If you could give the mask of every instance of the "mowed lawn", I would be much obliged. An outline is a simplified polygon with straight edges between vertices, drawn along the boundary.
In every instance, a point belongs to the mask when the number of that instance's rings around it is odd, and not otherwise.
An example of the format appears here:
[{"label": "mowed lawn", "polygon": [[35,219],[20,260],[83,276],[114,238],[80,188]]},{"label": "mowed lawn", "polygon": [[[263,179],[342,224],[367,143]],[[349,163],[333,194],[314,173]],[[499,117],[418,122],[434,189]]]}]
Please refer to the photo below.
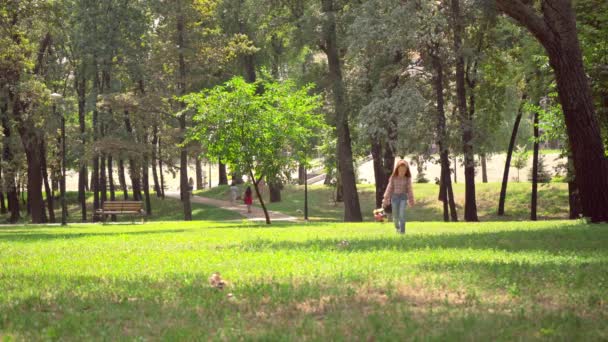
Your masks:
[{"label": "mowed lawn", "polygon": [[[476,183],[476,194],[479,219],[484,221],[509,220],[530,220],[531,182],[512,182],[508,184],[504,216],[497,216],[497,212],[501,183]],[[567,219],[569,207],[567,183],[548,183],[538,185],[538,219]],[[407,216],[409,221],[443,221],[443,209],[442,202],[438,201],[439,186],[433,183],[413,184],[414,195],[418,204],[408,209]],[[309,186],[309,214],[311,220],[320,221],[343,221],[343,204],[334,202],[335,195],[332,187],[321,185]],[[277,203],[269,203],[267,208],[301,218],[303,217],[304,201],[304,186],[287,185],[282,192],[282,201]],[[375,186],[368,184],[357,184],[362,213],[365,220],[372,220],[372,212],[375,207]],[[200,196],[229,200],[229,189],[226,185],[196,192]],[[453,184],[459,220],[463,220],[465,193],[463,183]],[[268,194],[264,198],[268,202]]]},{"label": "mowed lawn", "polygon": [[[588,341],[608,339],[608,225],[587,225],[579,221],[458,223],[454,224],[416,222],[408,224],[406,236],[397,236],[390,224],[318,223],[268,226],[244,223],[196,222],[153,222],[142,225],[74,225],[67,228],[21,226],[0,228],[0,340],[325,340],[439,340],[541,340]],[[222,291],[209,285],[208,277],[218,271],[228,284]]]}]

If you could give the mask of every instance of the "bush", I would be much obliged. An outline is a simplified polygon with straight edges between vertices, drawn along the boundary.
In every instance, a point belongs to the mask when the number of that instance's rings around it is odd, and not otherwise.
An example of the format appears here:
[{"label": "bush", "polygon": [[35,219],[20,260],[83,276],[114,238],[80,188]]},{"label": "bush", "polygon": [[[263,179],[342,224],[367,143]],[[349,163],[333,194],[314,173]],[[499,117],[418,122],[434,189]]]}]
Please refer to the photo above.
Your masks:
[{"label": "bush", "polygon": [[[544,156],[539,154],[538,165],[538,182],[541,183],[548,183],[551,181],[552,177],[545,164],[544,157]],[[533,168],[530,168],[530,170],[528,176],[528,180],[532,182],[533,173],[532,175]]]}]

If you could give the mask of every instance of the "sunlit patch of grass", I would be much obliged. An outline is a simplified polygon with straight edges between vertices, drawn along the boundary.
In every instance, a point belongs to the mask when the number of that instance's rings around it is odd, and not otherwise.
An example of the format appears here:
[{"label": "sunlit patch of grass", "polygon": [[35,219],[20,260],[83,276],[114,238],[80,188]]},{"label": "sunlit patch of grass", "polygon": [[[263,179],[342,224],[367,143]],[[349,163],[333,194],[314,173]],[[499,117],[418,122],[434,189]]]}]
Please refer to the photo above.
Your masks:
[{"label": "sunlit patch of grass", "polygon": [[[23,226],[0,228],[0,336],[22,340],[61,339],[66,340],[115,339],[221,339],[306,340],[367,339],[508,340],[519,339],[602,340],[608,336],[608,291],[608,225],[588,225],[574,221],[457,223],[408,222],[406,236],[396,235],[390,224],[357,224],[337,223],[279,224],[268,227],[259,223],[195,222],[153,222],[142,225],[75,225],[67,227]],[[208,277],[218,271],[227,284],[223,291],[209,286]]]},{"label": "sunlit patch of grass", "polygon": [[[479,218],[484,221],[507,220],[528,220],[530,216],[531,186],[530,182],[512,183],[508,184],[505,209],[505,216],[497,216],[497,210],[501,183],[476,183],[476,194]],[[540,184],[538,188],[538,219],[568,219],[568,196],[567,183],[551,183],[549,184]],[[407,220],[412,221],[439,221],[443,219],[443,203],[437,200],[439,187],[431,182],[424,184],[414,184],[414,192],[417,204],[413,207],[407,209]],[[335,195],[332,187],[320,185],[309,186],[309,216],[311,220],[338,221],[343,220],[343,204],[334,202]],[[299,218],[303,218],[304,202],[304,186],[287,185],[282,192],[282,201],[277,203],[267,203],[269,209],[285,213]],[[359,184],[358,189],[361,208],[364,219],[369,221],[373,219],[372,212],[375,207],[375,185]],[[460,183],[453,185],[457,210],[460,221],[464,215],[464,203],[465,195],[464,184]],[[226,200],[229,200],[229,189],[225,186],[195,192],[202,196]]]}]

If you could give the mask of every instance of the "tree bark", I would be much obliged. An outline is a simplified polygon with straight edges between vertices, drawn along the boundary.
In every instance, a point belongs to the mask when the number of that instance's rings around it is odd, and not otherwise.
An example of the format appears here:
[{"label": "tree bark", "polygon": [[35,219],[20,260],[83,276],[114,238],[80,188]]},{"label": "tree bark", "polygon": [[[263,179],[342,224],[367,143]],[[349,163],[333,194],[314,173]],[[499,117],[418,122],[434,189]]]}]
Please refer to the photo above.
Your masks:
[{"label": "tree bark", "polygon": [[484,183],[488,183],[487,164],[487,158],[485,153],[481,153],[480,156],[480,162],[482,170],[482,182]]},{"label": "tree bark", "polygon": [[152,216],[152,211],[150,195],[149,188],[150,190],[149,183],[149,162],[147,154],[146,156],[145,154],[144,158],[142,170],[143,174],[142,180],[143,184],[143,189],[145,201],[146,209],[146,215],[150,216],[151,214]]},{"label": "tree bark", "polygon": [[162,197],[157,170],[157,151],[159,138],[158,137],[158,126],[154,126],[153,130],[152,149],[152,170],[154,186],[154,190],[157,197]]},{"label": "tree bark", "polygon": [[218,169],[219,171],[219,181],[218,185],[228,185],[227,174],[226,169],[226,165],[222,163],[220,160]]},{"label": "tree bark", "polygon": [[127,187],[126,181],[124,163],[123,158],[119,159],[119,170],[118,168],[119,174],[119,182],[123,192],[124,201],[129,199],[128,186]]},{"label": "tree bark", "polygon": [[163,175],[162,162],[162,156],[161,151],[162,153],[161,146],[162,146],[161,142],[161,138],[159,136],[158,141],[158,157],[159,155],[158,162],[159,168],[160,184],[160,188],[161,196],[164,200],[165,195],[164,174]]},{"label": "tree bark", "polygon": [[519,127],[523,113],[523,106],[527,98],[525,91],[522,96],[516,119],[513,128],[510,140],[506,158],[501,189],[499,200],[498,212],[498,216],[504,216],[504,210],[509,173],[512,156]]},{"label": "tree bark", "polygon": [[382,155],[382,146],[380,142],[376,140],[372,139],[371,144],[371,152],[373,160],[373,164],[375,183],[375,208],[381,208],[384,194],[384,190],[386,186],[385,181],[385,175],[383,162]]},{"label": "tree bark", "polygon": [[300,163],[298,166],[298,185],[304,185],[305,181],[305,177],[306,177],[305,173],[305,169],[304,165]]},{"label": "tree bark", "polygon": [[[185,30],[184,15],[181,6],[181,2],[178,2],[177,21],[177,43],[178,51],[179,77],[177,87],[179,95],[184,96],[186,93],[186,67],[184,55],[185,41]],[[192,215],[190,197],[188,189],[189,188],[187,171],[188,173],[188,151],[185,145],[181,147],[180,164],[180,187],[181,197],[183,204],[184,216],[184,220],[188,221],[192,220]],[[179,119],[181,140],[185,139],[186,127],[186,115],[184,112]]]},{"label": "tree bark", "polygon": [[532,183],[531,206],[531,212],[530,217],[532,221],[537,221],[537,198],[538,176],[538,170],[539,148],[539,130],[538,125],[539,121],[537,111],[534,114],[534,149],[533,154],[532,177]]},{"label": "tree bark", "polygon": [[[136,201],[142,201],[141,187],[141,166],[138,160],[131,157],[129,160],[129,172],[131,180],[131,184],[133,193],[133,199]],[[135,137],[133,133],[133,129],[131,123],[129,111],[125,110],[124,113],[124,119],[125,127],[130,139],[135,140]]]},{"label": "tree bark", "polygon": [[281,201],[281,190],[283,186],[280,181],[269,179],[268,185],[270,202],[272,203],[276,203]]},{"label": "tree bark", "polygon": [[[80,141],[83,154],[86,146],[86,123],[85,119],[86,111],[85,113],[86,97],[86,81],[83,75],[79,74],[75,79],[75,88],[77,93],[78,103],[78,117],[80,132]],[[81,157],[80,162],[78,184],[78,198],[81,209],[81,222],[87,222],[86,192],[87,186],[87,174],[86,159]]]},{"label": "tree bark", "polygon": [[15,156],[10,143],[12,131],[8,117],[6,105],[1,119],[2,123],[4,137],[3,150],[3,160],[7,162],[8,164],[4,171],[4,187],[7,192],[7,201],[8,208],[11,214],[9,218],[9,223],[16,223],[20,218],[20,204],[18,196],[18,190],[16,182],[16,174],[15,169],[16,161],[14,160]]},{"label": "tree bark", "polygon": [[[107,172],[108,182],[110,194],[110,201],[115,201],[116,198],[115,193],[115,186],[113,176],[113,158],[112,156],[108,156],[107,161]],[[116,220],[116,215],[112,215],[111,217],[111,221],[115,222]]]},{"label": "tree bark", "polygon": [[196,161],[196,189],[199,190],[203,189],[203,176],[202,161],[200,157],[201,156],[197,156]]},{"label": "tree bark", "polygon": [[[7,212],[7,208],[6,206],[4,193],[3,188],[4,187],[0,186],[0,214],[6,214]],[[0,184],[4,184],[4,178],[1,165],[2,162],[0,158]]]},{"label": "tree bark", "polygon": [[437,134],[437,142],[439,149],[441,170],[440,171],[440,192],[439,199],[444,202],[443,208],[444,210],[444,221],[449,221],[450,217],[454,222],[458,221],[457,213],[452,188],[449,155],[449,150],[447,146],[447,136],[445,110],[444,85],[444,77],[442,61],[436,53],[436,47],[432,47],[433,51],[430,52],[431,61],[435,72],[433,78],[433,82],[435,90],[437,109],[437,122],[436,126]]},{"label": "tree bark", "polygon": [[464,60],[462,48],[462,36],[464,33],[463,21],[460,9],[460,0],[451,0],[451,8],[454,22],[453,26],[454,40],[454,48],[457,55],[456,60],[456,82],[457,104],[461,125],[465,174],[465,211],[464,215],[465,221],[478,221],[475,188],[475,172],[473,148],[473,130],[472,119],[467,111],[467,107],[465,81]]},{"label": "tree bark", "polygon": [[570,0],[549,0],[541,2],[542,16],[531,6],[519,1],[495,0],[498,8],[527,28],[539,41],[544,47],[549,57],[550,64],[555,72],[557,87],[565,118],[570,147],[572,151],[577,182],[584,216],[589,217],[592,222],[608,222],[608,160],[604,154],[604,148],[592,99],[590,87],[584,70],[581,51],[577,35],[575,14]]},{"label": "tree bark", "polygon": [[329,76],[334,102],[334,107],[336,119],[335,122],[338,136],[337,151],[344,204],[344,221],[349,222],[362,222],[362,217],[356,183],[353,161],[352,145],[349,126],[348,111],[346,98],[346,94],[343,83],[341,65],[341,58],[339,54],[336,27],[336,10],[334,6],[334,0],[321,0],[322,11],[326,16],[323,29],[324,46],[323,49],[328,58]]},{"label": "tree bark", "polygon": [[49,184],[47,167],[45,142],[43,142],[40,146],[41,167],[43,180],[47,199],[47,206],[49,213],[48,219],[49,218],[48,222],[55,223],[56,221],[54,210],[54,199],[53,192]]}]

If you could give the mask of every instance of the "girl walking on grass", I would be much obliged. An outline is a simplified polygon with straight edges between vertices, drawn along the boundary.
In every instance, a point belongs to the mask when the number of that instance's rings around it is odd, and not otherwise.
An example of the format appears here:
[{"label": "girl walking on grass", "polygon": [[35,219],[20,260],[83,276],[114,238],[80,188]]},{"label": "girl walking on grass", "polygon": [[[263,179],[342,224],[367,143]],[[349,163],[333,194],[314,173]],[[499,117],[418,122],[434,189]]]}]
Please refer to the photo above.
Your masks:
[{"label": "girl walking on grass", "polygon": [[252,191],[250,186],[248,186],[245,192],[244,198],[244,202],[247,206],[248,213],[251,213],[251,208],[253,200]]},{"label": "girl walking on grass", "polygon": [[406,219],[405,215],[406,203],[407,201],[411,207],[415,204],[414,200],[410,170],[409,165],[405,160],[399,160],[397,163],[393,173],[390,177],[384,196],[382,204],[384,208],[392,204],[392,213],[393,219],[397,233],[401,234],[405,234],[405,227]]}]

